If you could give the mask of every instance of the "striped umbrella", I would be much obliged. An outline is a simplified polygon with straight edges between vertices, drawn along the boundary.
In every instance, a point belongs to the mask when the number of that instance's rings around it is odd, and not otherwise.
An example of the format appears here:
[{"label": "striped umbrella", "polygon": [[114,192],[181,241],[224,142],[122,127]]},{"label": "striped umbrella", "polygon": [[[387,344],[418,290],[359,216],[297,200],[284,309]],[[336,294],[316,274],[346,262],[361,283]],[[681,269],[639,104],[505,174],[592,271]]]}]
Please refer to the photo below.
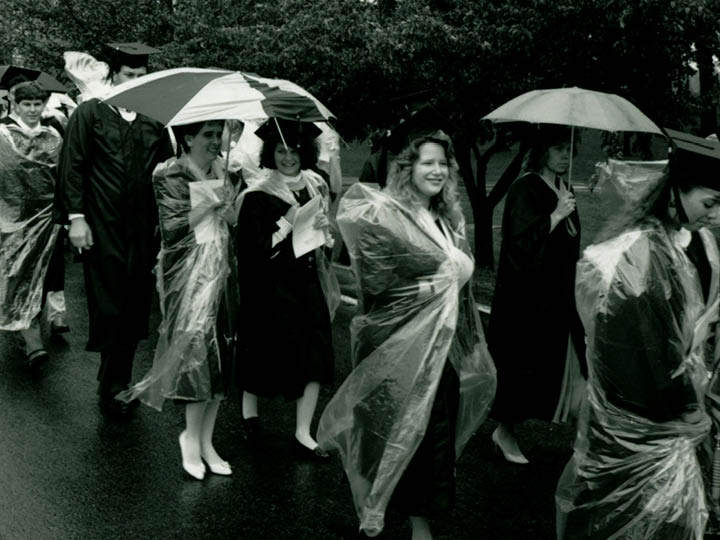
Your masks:
[{"label": "striped umbrella", "polygon": [[177,68],[148,74],[117,86],[103,98],[106,103],[138,112],[169,126],[212,120],[236,119],[241,120],[259,120],[273,117],[304,121],[326,121],[335,117],[320,101],[298,85],[282,79],[270,79],[247,73],[217,69]]}]

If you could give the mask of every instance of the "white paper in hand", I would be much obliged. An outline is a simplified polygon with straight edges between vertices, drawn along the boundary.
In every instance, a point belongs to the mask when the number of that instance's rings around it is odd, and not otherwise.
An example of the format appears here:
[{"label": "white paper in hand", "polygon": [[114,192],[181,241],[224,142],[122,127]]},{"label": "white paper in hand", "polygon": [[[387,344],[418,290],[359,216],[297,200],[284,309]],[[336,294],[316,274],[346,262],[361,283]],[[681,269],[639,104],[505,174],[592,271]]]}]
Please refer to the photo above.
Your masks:
[{"label": "white paper in hand", "polygon": [[206,243],[217,237],[220,231],[218,229],[218,222],[215,218],[215,210],[222,202],[218,194],[225,183],[221,178],[216,180],[210,180],[191,182],[188,183],[190,195],[191,212],[189,217],[192,224],[197,223],[194,227],[194,233],[197,244]]},{"label": "white paper in hand", "polygon": [[297,258],[315,249],[322,246],[326,243],[326,238],[324,229],[318,229],[313,226],[316,215],[322,211],[322,196],[316,196],[305,204],[297,209],[293,226],[292,237],[293,250],[296,258]]}]

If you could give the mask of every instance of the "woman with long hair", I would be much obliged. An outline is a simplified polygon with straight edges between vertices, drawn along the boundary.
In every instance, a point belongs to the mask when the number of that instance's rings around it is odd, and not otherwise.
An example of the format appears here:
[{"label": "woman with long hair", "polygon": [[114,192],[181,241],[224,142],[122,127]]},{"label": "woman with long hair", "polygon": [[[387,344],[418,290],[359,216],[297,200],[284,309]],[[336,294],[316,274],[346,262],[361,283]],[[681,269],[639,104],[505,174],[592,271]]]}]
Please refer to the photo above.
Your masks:
[{"label": "woman with long hair", "polygon": [[455,500],[455,463],[462,448],[487,413],[494,394],[495,375],[471,291],[471,278],[474,265],[465,233],[465,223],[457,200],[458,170],[449,137],[439,131],[416,138],[396,159],[383,192],[358,182],[342,198],[338,213],[339,228],[348,247],[359,290],[359,309],[351,324],[353,370],[326,407],[319,423],[318,440],[323,448],[339,450],[349,482],[362,531],[373,537],[384,528],[384,516],[387,505],[410,517],[413,540],[432,538],[427,518],[445,516]]},{"label": "woman with long hair", "polygon": [[567,356],[577,351],[577,358],[584,358],[582,328],[575,308],[574,295],[575,265],[579,257],[580,225],[573,189],[565,179],[572,151],[570,129],[564,126],[543,126],[538,129],[535,142],[528,155],[525,171],[512,185],[507,195],[502,222],[502,242],[496,283],[488,329],[488,345],[498,371],[498,388],[491,415],[499,423],[491,438],[509,462],[520,464],[528,463],[515,438],[515,426],[531,417],[550,421],[557,418],[566,369]]}]

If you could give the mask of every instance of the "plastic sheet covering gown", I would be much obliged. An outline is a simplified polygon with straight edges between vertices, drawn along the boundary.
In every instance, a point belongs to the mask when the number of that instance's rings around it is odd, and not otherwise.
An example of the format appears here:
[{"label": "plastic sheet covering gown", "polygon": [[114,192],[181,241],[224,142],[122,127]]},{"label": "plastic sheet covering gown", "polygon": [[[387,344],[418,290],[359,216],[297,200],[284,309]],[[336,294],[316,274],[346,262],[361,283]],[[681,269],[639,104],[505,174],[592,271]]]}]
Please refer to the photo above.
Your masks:
[{"label": "plastic sheet covering gown", "polygon": [[446,361],[451,361],[460,381],[460,395],[455,444],[457,456],[489,410],[495,392],[496,376],[471,292],[472,261],[462,226],[455,231],[443,224],[447,239],[425,210],[415,213],[386,194],[364,184],[356,184],[346,193],[339,206],[338,223],[349,250],[360,289],[360,308],[351,325],[353,370],[327,406],[319,422],[318,441],[323,448],[339,450],[352,491],[361,529],[371,536],[377,535],[384,527],[384,513],[394,489],[423,438],[435,395]]},{"label": "plastic sheet covering gown", "polygon": [[28,328],[32,320],[41,310],[43,284],[59,227],[52,223],[52,208],[55,185],[55,167],[62,139],[53,128],[43,126],[31,134],[14,125],[0,125],[0,329],[14,331]]},{"label": "plastic sheet covering gown", "polygon": [[[686,230],[667,230],[659,221],[650,220],[644,225],[587,248],[577,268],[576,301],[586,331],[589,378],[588,399],[581,414],[574,454],[560,479],[556,494],[558,539],[701,540],[708,515],[701,470],[695,450],[711,428],[702,400],[708,375],[703,354],[718,313],[717,294],[711,295],[706,306],[697,272],[684,251],[691,234]],[[717,268],[717,247],[710,232],[701,228],[700,235],[711,263]],[[686,421],[682,415],[700,410],[697,421]]]},{"label": "plastic sheet covering gown", "polygon": [[143,403],[160,410],[165,399],[202,401],[223,395],[230,377],[229,361],[233,356],[233,332],[229,314],[232,301],[228,296],[231,267],[228,225],[223,215],[233,199],[233,188],[223,181],[222,161],[218,159],[213,164],[214,180],[207,181],[189,159],[184,157],[177,159],[173,158],[157,166],[153,175],[153,183],[158,207],[162,244],[155,271],[162,315],[157,346],[152,369],[142,380],[120,396],[122,400],[140,399]]}]

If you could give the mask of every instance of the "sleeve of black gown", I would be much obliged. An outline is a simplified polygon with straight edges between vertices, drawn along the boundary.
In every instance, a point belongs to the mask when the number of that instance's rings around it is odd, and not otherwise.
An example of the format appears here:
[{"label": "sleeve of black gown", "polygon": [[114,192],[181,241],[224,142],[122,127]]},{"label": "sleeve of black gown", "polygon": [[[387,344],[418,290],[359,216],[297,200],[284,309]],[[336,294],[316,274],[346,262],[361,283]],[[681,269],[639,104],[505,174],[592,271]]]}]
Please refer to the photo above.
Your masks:
[{"label": "sleeve of black gown", "polygon": [[503,241],[506,246],[506,252],[512,265],[519,270],[530,272],[540,267],[546,243],[551,233],[550,228],[551,224],[550,211],[542,204],[530,179],[524,179],[513,186],[508,196],[503,223]]},{"label": "sleeve of black gown", "polygon": [[279,228],[277,224],[279,217],[268,203],[271,195],[256,191],[246,194],[238,216],[237,235],[237,245],[239,261],[245,259],[255,264],[263,264],[276,256],[284,244],[290,241],[291,233],[284,239],[272,247],[272,236]]},{"label": "sleeve of black gown", "polygon": [[643,292],[636,294],[629,288],[616,285],[611,288],[607,300],[607,308],[597,315],[595,336],[593,346],[594,371],[611,403],[655,421],[667,421],[678,418],[682,413],[695,409],[698,405],[697,397],[692,383],[686,373],[678,371],[684,360],[685,353],[681,340],[678,318],[683,316],[682,308],[684,297],[677,287],[669,295],[666,285],[673,282],[667,270],[659,265],[652,265],[642,282],[650,284]]},{"label": "sleeve of black gown", "polygon": [[68,123],[58,165],[59,174],[58,191],[59,205],[65,213],[84,213],[84,190],[88,167],[88,160],[91,153],[92,136],[92,101],[80,105],[71,116]]}]

